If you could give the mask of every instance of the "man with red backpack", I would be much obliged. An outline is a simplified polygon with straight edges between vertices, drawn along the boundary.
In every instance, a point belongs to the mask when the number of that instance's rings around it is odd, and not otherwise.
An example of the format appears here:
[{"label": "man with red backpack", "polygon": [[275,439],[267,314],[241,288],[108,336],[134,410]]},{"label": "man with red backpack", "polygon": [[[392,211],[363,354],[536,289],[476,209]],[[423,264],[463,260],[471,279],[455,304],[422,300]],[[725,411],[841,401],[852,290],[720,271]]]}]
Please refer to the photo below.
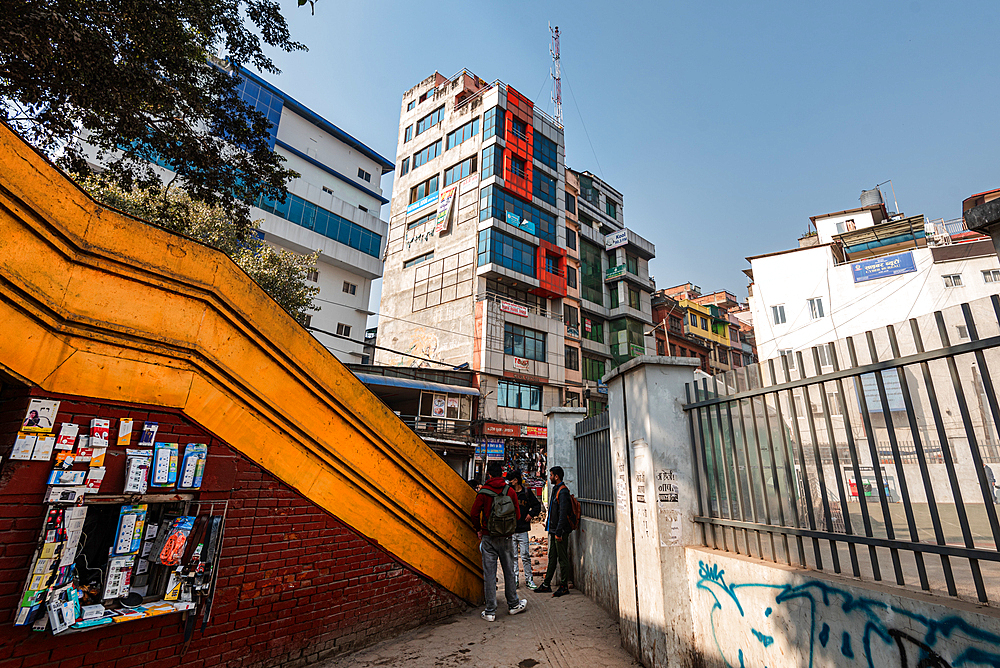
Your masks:
[{"label": "man with red backpack", "polygon": [[482,559],[486,608],[481,614],[483,620],[494,622],[497,606],[496,593],[497,563],[498,559],[504,575],[505,598],[511,615],[523,612],[527,603],[527,599],[518,599],[512,537],[516,529],[517,522],[520,518],[520,510],[516,491],[502,477],[502,462],[492,460],[487,467],[487,480],[479,490],[470,513],[473,526],[481,540],[480,547]]},{"label": "man with red backpack", "polygon": [[[548,550],[548,567],[542,585],[535,589],[536,593],[552,593],[555,598],[569,594],[568,583],[573,578],[568,553],[568,537],[580,516],[574,516],[573,500],[569,490],[563,482],[564,470],[559,465],[550,469],[550,481],[552,488],[549,494],[549,505],[547,514]],[[555,574],[557,561],[560,569],[560,585],[554,593],[550,586]]]}]

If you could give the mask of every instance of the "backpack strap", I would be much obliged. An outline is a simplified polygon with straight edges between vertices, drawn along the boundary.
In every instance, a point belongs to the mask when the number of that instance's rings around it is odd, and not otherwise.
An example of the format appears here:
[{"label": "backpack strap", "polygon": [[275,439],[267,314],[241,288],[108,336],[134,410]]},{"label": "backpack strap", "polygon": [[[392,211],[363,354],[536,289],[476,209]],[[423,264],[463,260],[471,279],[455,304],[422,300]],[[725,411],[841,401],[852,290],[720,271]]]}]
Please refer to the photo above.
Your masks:
[{"label": "backpack strap", "polygon": [[483,488],[477,493],[482,494],[486,494],[486,495],[494,498],[499,496],[500,495],[496,492],[492,490],[485,488]]}]

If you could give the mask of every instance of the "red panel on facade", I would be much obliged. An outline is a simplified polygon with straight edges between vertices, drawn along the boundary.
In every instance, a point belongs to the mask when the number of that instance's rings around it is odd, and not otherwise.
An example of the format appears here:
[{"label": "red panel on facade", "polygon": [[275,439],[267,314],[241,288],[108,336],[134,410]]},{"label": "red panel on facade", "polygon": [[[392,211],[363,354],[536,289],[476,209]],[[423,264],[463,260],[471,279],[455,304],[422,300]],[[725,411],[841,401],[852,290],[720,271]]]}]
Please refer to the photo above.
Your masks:
[{"label": "red panel on facade", "polygon": [[[320,658],[349,650],[459,611],[464,604],[448,592],[430,582],[180,414],[157,407],[106,403],[59,395],[62,401],[56,421],[88,425],[92,417],[132,417],[138,426],[131,439],[134,447],[145,420],[159,422],[157,441],[206,443],[210,448],[199,500],[225,499],[229,502],[211,621],[202,633],[200,615],[189,647],[181,660],[185,626],[177,613],[96,628],[66,636],[11,626],[43,522],[45,506],[42,501],[51,462],[9,461],[5,456],[0,484],[0,564],[0,664],[108,667],[224,666],[262,668],[302,661],[311,654]],[[28,403],[28,390],[7,384],[0,399],[0,441],[6,456]],[[106,456],[107,473],[100,491],[105,494],[121,492],[125,449],[112,446]],[[112,419],[111,444],[116,443],[118,419]]]},{"label": "red panel on facade", "polygon": [[[506,149],[504,153],[504,180],[506,188],[528,201],[532,201],[533,161],[533,103],[518,92],[513,87],[507,86],[507,110],[505,116],[505,135]],[[515,130],[515,119],[524,125],[524,133]],[[515,160],[519,163],[515,170]]]},{"label": "red panel on facade", "polygon": [[[558,247],[547,241],[538,239],[539,246],[536,251],[536,258],[537,276],[540,283],[540,287],[531,291],[547,298],[559,298],[567,296],[566,273],[566,250]],[[552,268],[556,271],[548,271]]]}]

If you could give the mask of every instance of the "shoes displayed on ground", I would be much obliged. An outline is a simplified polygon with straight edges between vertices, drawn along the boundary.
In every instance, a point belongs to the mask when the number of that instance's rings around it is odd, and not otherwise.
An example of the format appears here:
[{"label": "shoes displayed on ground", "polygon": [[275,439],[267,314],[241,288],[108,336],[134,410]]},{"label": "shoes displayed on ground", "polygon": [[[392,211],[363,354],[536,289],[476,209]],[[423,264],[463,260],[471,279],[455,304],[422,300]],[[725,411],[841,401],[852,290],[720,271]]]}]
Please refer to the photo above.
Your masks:
[{"label": "shoes displayed on ground", "polygon": [[518,614],[522,612],[526,609],[527,603],[527,599],[520,599],[517,605],[513,607],[509,608],[509,614],[512,615]]},{"label": "shoes displayed on ground", "polygon": [[551,593],[552,591],[551,587],[545,584],[540,585],[542,586],[537,586],[534,590],[535,593]]},{"label": "shoes displayed on ground", "polygon": [[539,587],[533,581],[529,581],[526,585],[529,589],[534,590],[535,590]]},{"label": "shoes displayed on ground", "polygon": [[564,585],[558,588],[553,594],[553,597],[559,597],[570,594],[569,588]]},{"label": "shoes displayed on ground", "polygon": [[496,617],[494,612],[489,612],[484,610],[481,614],[482,619],[488,622],[494,622]]}]

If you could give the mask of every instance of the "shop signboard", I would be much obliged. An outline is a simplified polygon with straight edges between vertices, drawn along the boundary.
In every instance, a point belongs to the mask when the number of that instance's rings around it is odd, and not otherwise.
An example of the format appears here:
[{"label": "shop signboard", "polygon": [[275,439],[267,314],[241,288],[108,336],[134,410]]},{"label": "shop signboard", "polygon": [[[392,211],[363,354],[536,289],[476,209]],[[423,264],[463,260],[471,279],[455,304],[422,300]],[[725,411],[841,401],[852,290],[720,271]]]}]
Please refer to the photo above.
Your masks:
[{"label": "shop signboard", "polygon": [[908,251],[903,253],[853,262],[851,266],[854,282],[857,283],[914,272],[916,268],[912,252]]},{"label": "shop signboard", "polygon": [[624,276],[626,272],[626,265],[622,264],[615,267],[609,268],[606,273],[605,279],[610,280],[618,278]]},{"label": "shop signboard", "polygon": [[641,356],[645,354],[645,347],[637,344],[630,344],[630,350],[631,356],[636,357]]},{"label": "shop signboard", "polygon": [[519,437],[521,433],[519,425],[514,425],[495,423],[485,423],[483,429],[483,434],[490,436]]},{"label": "shop signboard", "polygon": [[505,457],[504,452],[504,441],[501,439],[487,439],[486,448],[486,460],[496,460],[503,461]]},{"label": "shop signboard", "polygon": [[529,360],[517,357],[514,357],[514,365],[515,369],[528,370],[530,365],[530,361]]},{"label": "shop signboard", "polygon": [[597,391],[602,394],[608,394],[608,388],[606,384],[601,380],[597,380]]},{"label": "shop signboard", "polygon": [[621,230],[617,231],[612,234],[605,236],[605,250],[611,250],[628,244],[628,232],[625,228]]},{"label": "shop signboard", "polygon": [[500,301],[500,310],[504,312],[523,317],[528,317],[528,310],[526,306],[506,301]]},{"label": "shop signboard", "polygon": [[547,427],[537,426],[522,425],[521,430],[521,437],[543,439],[547,438]]}]

